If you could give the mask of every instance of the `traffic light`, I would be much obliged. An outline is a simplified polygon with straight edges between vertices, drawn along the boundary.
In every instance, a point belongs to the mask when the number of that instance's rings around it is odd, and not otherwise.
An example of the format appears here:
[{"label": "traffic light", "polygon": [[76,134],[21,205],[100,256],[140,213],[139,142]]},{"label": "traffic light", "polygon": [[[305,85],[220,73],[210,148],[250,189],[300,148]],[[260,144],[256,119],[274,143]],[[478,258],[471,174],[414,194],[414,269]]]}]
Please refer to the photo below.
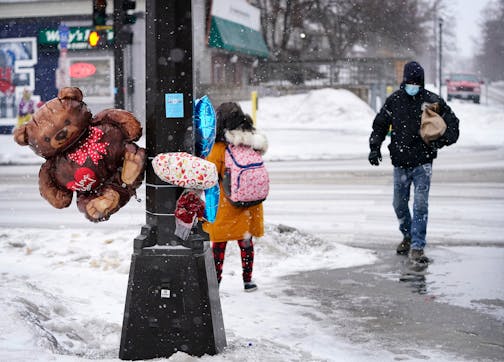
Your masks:
[{"label": "traffic light", "polygon": [[94,30],[89,33],[88,42],[91,47],[105,47],[107,44],[107,32],[104,30]]},{"label": "traffic light", "polygon": [[106,0],[93,0],[93,25],[96,26],[101,26],[106,25],[107,16],[106,12],[107,2]]},{"label": "traffic light", "polygon": [[88,39],[89,45],[92,47],[94,47],[98,45],[100,38],[100,36],[98,32],[96,31],[92,31],[89,36]]},{"label": "traffic light", "polygon": [[137,19],[135,15],[131,12],[130,11],[134,10],[136,7],[136,1],[132,0],[124,0],[122,3],[123,15],[122,19],[122,23],[126,25],[131,24],[135,24]]}]

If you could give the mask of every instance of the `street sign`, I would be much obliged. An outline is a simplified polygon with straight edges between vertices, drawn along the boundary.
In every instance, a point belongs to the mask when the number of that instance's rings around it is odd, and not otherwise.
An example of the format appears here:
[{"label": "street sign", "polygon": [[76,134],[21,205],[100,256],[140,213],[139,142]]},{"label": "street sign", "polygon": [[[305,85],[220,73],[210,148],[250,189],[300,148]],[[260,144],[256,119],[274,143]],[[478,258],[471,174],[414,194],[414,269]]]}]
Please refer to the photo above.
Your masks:
[{"label": "street sign", "polygon": [[58,26],[59,37],[60,49],[67,49],[69,41],[69,37],[70,31],[69,27],[64,24],[60,24],[59,28]]}]

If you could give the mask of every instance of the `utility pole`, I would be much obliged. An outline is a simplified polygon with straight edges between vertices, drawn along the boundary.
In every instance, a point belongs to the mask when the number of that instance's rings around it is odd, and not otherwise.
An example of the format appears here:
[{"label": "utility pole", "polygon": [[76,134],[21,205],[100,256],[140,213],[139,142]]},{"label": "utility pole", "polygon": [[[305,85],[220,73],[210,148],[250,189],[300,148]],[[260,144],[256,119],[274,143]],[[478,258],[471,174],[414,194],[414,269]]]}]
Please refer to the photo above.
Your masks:
[{"label": "utility pole", "polygon": [[442,86],[442,45],[443,47],[442,38],[442,34],[443,20],[440,16],[438,19],[439,29],[439,57],[438,72],[439,72],[438,76],[439,86],[439,95],[442,96],[441,94]]},{"label": "utility pole", "polygon": [[125,45],[120,34],[122,30],[122,0],[114,0],[113,26],[114,36],[114,45],[113,49],[114,59],[114,86],[115,90],[114,95],[114,108],[124,109],[125,100],[124,93],[124,49]]},{"label": "utility pole", "polygon": [[125,84],[124,55],[126,47],[132,43],[133,37],[131,26],[136,23],[136,16],[131,13],[136,7],[136,1],[132,0],[114,0],[113,26],[114,34],[114,83],[115,91],[114,98],[115,108],[124,109],[125,105],[125,100],[126,88]]},{"label": "utility pole", "polygon": [[146,171],[146,225],[142,226],[141,234],[135,238],[127,291],[119,357],[124,360],[167,358],[178,351],[197,356],[220,353],[226,345],[225,335],[214,262],[208,236],[199,226],[192,230],[188,240],[184,241],[175,235],[175,213],[176,202],[183,189],[165,183],[156,176],[150,161],[159,153],[184,151],[190,153],[194,152],[193,107],[192,11],[191,1],[165,0],[146,0],[146,148],[148,159]]}]

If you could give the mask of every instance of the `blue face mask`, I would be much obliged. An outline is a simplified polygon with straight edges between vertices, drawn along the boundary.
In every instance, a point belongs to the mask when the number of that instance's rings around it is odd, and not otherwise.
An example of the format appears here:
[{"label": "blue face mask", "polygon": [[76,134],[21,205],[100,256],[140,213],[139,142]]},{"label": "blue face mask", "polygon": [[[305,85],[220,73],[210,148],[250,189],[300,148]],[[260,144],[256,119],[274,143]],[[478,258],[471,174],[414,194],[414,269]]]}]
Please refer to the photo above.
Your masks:
[{"label": "blue face mask", "polygon": [[419,91],[420,90],[420,86],[418,85],[409,84],[405,84],[405,88],[404,88],[407,94],[411,96],[415,96]]}]

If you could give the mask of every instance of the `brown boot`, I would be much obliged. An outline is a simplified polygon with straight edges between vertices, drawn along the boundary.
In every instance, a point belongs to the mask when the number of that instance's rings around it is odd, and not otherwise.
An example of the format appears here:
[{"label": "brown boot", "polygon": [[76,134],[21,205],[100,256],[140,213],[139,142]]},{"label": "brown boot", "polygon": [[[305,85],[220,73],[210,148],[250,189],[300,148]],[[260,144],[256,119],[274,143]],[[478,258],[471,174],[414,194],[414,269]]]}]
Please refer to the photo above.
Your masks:
[{"label": "brown boot", "polygon": [[407,237],[404,237],[403,241],[398,245],[396,249],[396,253],[400,255],[406,255],[409,253],[411,245],[411,238]]},{"label": "brown boot", "polygon": [[428,264],[430,260],[429,259],[427,256],[425,256],[423,249],[411,249],[409,256],[410,261],[417,264]]}]

